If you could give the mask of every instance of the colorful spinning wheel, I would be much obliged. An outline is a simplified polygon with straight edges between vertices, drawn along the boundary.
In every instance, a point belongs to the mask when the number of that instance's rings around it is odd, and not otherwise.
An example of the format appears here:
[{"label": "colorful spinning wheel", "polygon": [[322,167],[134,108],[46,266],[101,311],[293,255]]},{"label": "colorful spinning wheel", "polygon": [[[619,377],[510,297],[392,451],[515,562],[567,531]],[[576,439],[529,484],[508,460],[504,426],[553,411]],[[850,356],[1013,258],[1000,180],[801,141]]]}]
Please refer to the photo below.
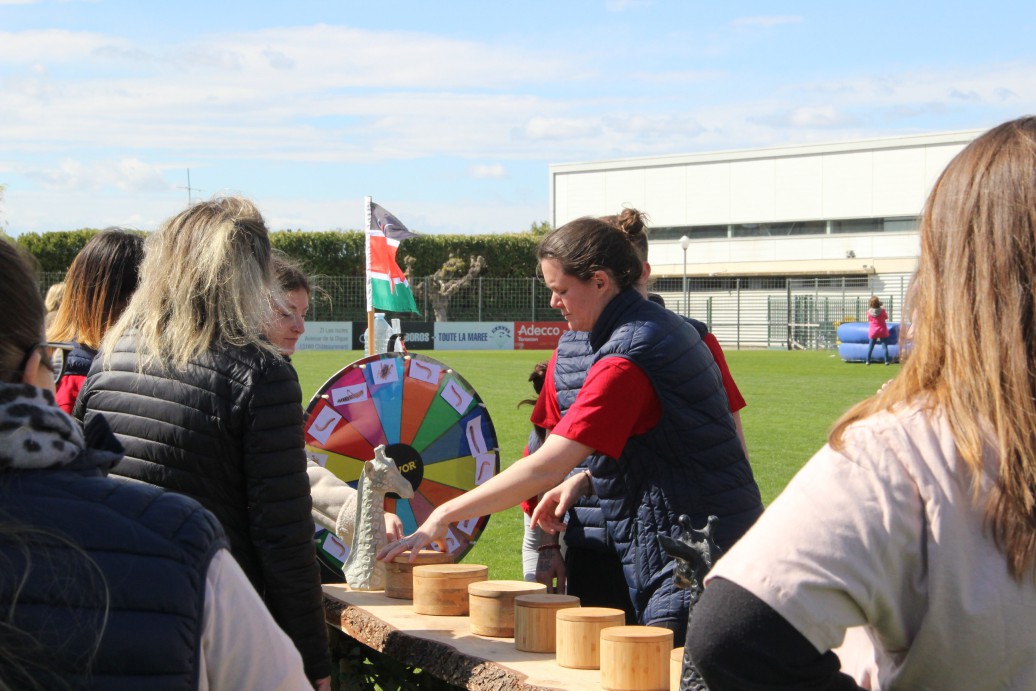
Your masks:
[{"label": "colorful spinning wheel", "polygon": [[[307,456],[356,488],[364,463],[374,456],[373,448],[384,443],[387,453],[415,489],[415,496],[407,501],[391,494],[386,497],[386,509],[399,515],[407,533],[413,532],[437,506],[471,489],[499,472],[499,449],[493,425],[485,405],[471,386],[451,368],[429,357],[411,353],[382,353],[355,361],[330,378],[313,397],[306,411],[305,434]],[[446,537],[447,549],[457,561],[468,551],[489,520],[488,515],[451,525]],[[344,561],[349,548],[326,532],[316,538],[325,555],[335,562]]]}]

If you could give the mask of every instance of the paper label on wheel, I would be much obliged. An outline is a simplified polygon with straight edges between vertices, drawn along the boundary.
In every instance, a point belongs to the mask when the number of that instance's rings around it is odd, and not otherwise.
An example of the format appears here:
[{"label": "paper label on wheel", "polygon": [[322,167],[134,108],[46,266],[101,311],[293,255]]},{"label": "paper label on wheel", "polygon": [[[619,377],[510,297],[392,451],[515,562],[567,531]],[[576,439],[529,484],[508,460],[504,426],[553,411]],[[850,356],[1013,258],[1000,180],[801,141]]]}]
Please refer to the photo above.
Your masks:
[{"label": "paper label on wheel", "polygon": [[337,425],[342,419],[342,415],[329,406],[324,406],[313,420],[307,431],[313,438],[322,444],[326,444],[332,433]]},{"label": "paper label on wheel", "polygon": [[487,452],[476,456],[476,468],[475,485],[481,485],[495,474],[497,459],[495,452]]},{"label": "paper label on wheel", "polygon": [[449,379],[445,384],[440,395],[458,414],[463,414],[469,407],[473,399],[471,395],[453,380]]},{"label": "paper label on wheel", "polygon": [[414,358],[410,361],[409,377],[421,381],[431,384],[437,384],[442,369],[439,365]]},{"label": "paper label on wheel", "polygon": [[347,405],[368,400],[367,388],[365,384],[355,384],[336,388],[331,390],[331,398],[333,405],[338,406]]}]

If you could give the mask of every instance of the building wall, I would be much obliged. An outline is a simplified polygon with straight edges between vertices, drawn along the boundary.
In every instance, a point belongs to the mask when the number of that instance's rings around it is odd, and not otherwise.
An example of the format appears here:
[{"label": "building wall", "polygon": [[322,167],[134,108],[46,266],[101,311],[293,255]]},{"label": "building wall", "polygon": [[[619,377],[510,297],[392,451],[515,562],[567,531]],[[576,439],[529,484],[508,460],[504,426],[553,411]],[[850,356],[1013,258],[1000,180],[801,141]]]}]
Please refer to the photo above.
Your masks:
[{"label": "building wall", "polygon": [[[550,165],[552,223],[555,227],[580,216],[613,214],[628,205],[648,213],[651,227],[662,228],[878,218],[918,217],[930,188],[949,160],[982,131],[919,135],[843,143]],[[916,231],[695,239],[692,232],[687,258],[687,275],[810,275],[912,272],[919,248]],[[652,240],[649,258],[656,276],[682,275],[684,255],[678,238]]]}]

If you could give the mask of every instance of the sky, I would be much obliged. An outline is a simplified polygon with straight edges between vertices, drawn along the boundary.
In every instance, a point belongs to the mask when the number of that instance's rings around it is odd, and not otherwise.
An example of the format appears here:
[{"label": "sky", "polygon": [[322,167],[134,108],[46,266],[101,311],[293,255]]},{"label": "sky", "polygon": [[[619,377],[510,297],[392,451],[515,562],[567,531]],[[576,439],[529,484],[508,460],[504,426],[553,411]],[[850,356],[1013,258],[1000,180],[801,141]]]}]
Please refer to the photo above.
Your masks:
[{"label": "sky", "polygon": [[115,225],[151,230],[193,201],[230,193],[255,200],[272,230],[361,229],[366,194],[415,231],[430,233],[520,232],[549,218],[549,164],[856,140],[894,135],[983,129],[1036,110],[1036,3],[1000,0],[981,2],[705,2],[693,0],[410,1],[294,0],[290,1],[0,0],[0,186],[0,227],[10,235]]}]

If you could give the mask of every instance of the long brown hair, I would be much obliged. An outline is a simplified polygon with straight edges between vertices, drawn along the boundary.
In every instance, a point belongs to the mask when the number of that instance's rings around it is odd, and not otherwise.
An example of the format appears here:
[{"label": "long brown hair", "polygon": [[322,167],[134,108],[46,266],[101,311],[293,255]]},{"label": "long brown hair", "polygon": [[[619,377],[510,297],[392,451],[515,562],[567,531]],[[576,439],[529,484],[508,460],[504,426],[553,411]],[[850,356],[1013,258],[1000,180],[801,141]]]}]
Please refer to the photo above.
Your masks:
[{"label": "long brown hair", "polygon": [[902,402],[914,401],[947,418],[958,452],[970,471],[973,489],[978,494],[984,447],[998,453],[999,472],[994,489],[984,498],[987,524],[998,549],[1005,555],[1010,574],[1020,580],[1036,558],[1036,189],[1036,117],[1026,117],[997,126],[974,141],[952,160],[936,183],[924,207],[920,228],[921,250],[918,268],[911,282],[904,314],[910,316],[903,369],[884,391],[852,408],[835,424],[829,439],[833,448],[843,448],[842,436],[849,424]]},{"label": "long brown hair", "polygon": [[102,231],[90,239],[75,257],[66,274],[64,295],[48,331],[48,339],[56,341],[75,341],[95,349],[99,347],[101,340],[108,329],[120,316],[138,284],[139,267],[143,257],[143,237],[118,227]]}]

